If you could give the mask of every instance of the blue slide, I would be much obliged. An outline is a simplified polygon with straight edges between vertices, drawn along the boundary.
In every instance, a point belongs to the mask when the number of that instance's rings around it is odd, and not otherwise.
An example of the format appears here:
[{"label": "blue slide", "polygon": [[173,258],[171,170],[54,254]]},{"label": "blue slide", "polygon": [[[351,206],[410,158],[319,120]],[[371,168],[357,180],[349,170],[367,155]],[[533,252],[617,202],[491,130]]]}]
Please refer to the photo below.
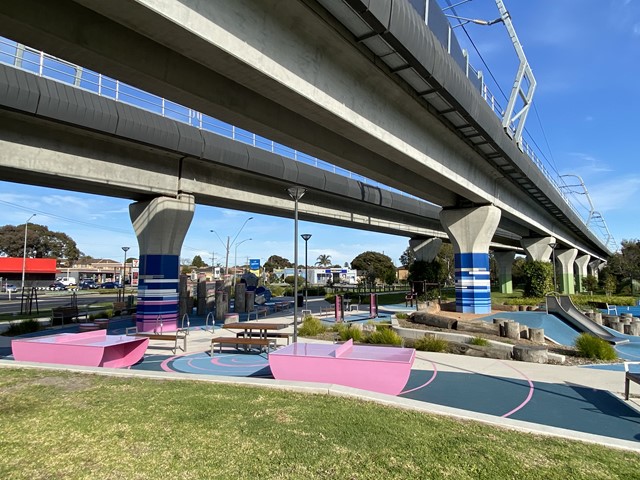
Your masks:
[{"label": "blue slide", "polygon": [[571,325],[579,331],[589,333],[610,343],[616,345],[630,342],[625,338],[619,337],[613,334],[606,328],[594,322],[581,312],[573,303],[568,295],[563,295],[558,297],[550,295],[546,297],[547,312],[556,316],[567,323]]}]

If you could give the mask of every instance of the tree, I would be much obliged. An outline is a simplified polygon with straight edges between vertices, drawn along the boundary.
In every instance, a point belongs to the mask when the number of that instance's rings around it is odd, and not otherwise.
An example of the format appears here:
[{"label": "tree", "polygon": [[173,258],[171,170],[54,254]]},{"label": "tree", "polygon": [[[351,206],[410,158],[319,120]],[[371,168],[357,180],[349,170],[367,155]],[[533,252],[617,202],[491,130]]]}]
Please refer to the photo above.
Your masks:
[{"label": "tree", "polygon": [[[606,265],[602,270],[603,278],[613,275],[616,285],[620,285],[620,289],[625,293],[634,293],[633,284],[633,280],[640,280],[640,241],[636,239],[631,240],[622,240],[620,252],[614,253],[608,260]],[[606,288],[607,291],[611,291]]]},{"label": "tree", "polygon": [[[26,256],[30,258],[65,258],[71,266],[82,254],[78,248],[74,240],[64,233],[51,231],[45,226],[37,224],[29,224],[27,231],[27,241]],[[6,225],[0,228],[0,253],[4,254],[11,257],[23,257],[25,224],[16,226]]]},{"label": "tree", "polygon": [[376,252],[368,251],[360,254],[351,261],[351,268],[354,269],[364,271],[369,281],[371,282],[370,278],[378,279],[386,283],[394,283],[396,278],[396,269],[389,256]]},{"label": "tree", "polygon": [[273,272],[274,269],[280,269],[289,268],[293,267],[293,263],[287,259],[276,255],[273,255],[268,258],[263,267],[267,272]]},{"label": "tree", "polygon": [[585,277],[583,281],[583,285],[584,289],[588,292],[593,292],[597,290],[598,286],[598,280],[592,275],[590,274]]},{"label": "tree", "polygon": [[326,267],[331,265],[331,255],[322,254],[317,257],[317,260],[315,264],[322,267]]},{"label": "tree", "polygon": [[191,265],[197,268],[207,267],[208,266],[202,259],[200,255],[195,255],[191,263]]},{"label": "tree", "polygon": [[406,268],[409,268],[412,263],[414,262],[416,257],[414,252],[412,248],[411,247],[407,247],[400,257],[399,260],[401,265]]},{"label": "tree", "polygon": [[527,261],[522,267],[522,271],[525,277],[524,294],[525,297],[542,297],[547,293],[553,289],[552,283],[553,267],[549,262],[537,261]]}]

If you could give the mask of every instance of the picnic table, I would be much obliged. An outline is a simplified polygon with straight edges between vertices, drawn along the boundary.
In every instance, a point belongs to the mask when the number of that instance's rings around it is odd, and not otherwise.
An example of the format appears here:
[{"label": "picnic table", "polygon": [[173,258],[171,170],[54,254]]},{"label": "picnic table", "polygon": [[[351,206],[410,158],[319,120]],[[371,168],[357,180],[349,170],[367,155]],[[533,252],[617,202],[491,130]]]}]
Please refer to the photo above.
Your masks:
[{"label": "picnic table", "polygon": [[289,340],[289,334],[278,332],[277,331],[287,326],[282,323],[252,322],[248,322],[234,322],[225,324],[222,328],[230,330],[242,330],[233,337],[218,337],[212,338],[211,345],[211,352],[213,355],[214,349],[214,345],[219,345],[221,350],[222,344],[234,345],[238,348],[241,344],[246,348],[250,346],[255,346],[266,347],[268,352],[271,348],[275,348],[275,339],[285,337]]}]

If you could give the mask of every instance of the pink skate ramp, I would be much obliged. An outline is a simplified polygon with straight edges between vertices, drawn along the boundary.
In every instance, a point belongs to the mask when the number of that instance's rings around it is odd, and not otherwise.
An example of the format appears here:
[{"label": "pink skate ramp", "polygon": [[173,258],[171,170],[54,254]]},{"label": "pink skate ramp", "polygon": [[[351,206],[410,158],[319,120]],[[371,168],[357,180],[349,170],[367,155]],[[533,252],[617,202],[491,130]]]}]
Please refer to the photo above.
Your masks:
[{"label": "pink skate ramp", "polygon": [[130,366],[138,362],[143,356],[149,342],[149,338],[141,338],[122,335],[107,335],[105,330],[100,330],[73,334],[68,333],[24,339],[12,339],[12,348],[14,359],[18,361],[24,361],[89,366],[96,366],[117,368]]},{"label": "pink skate ramp", "polygon": [[276,379],[336,384],[394,395],[399,394],[406,384],[415,358],[415,349],[356,345],[350,340],[342,345],[295,343],[269,354],[269,362],[272,374]]}]

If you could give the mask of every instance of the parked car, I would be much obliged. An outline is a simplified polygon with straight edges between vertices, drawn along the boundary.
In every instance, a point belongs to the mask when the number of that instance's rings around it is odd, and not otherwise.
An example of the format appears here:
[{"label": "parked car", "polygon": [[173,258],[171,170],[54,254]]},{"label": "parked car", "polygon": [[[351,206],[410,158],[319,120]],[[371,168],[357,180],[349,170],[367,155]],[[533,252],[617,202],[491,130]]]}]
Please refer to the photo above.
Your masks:
[{"label": "parked car", "polygon": [[85,279],[80,282],[79,287],[81,289],[97,289],[99,288],[98,284],[96,284],[94,280],[89,279]]},{"label": "parked car", "polygon": [[14,293],[18,291],[18,289],[15,285],[11,284],[7,284],[2,286],[2,291],[7,292],[12,292]]},{"label": "parked car", "polygon": [[51,284],[48,287],[49,290],[56,291],[66,290],[66,286],[63,283],[59,282],[55,282]]}]

